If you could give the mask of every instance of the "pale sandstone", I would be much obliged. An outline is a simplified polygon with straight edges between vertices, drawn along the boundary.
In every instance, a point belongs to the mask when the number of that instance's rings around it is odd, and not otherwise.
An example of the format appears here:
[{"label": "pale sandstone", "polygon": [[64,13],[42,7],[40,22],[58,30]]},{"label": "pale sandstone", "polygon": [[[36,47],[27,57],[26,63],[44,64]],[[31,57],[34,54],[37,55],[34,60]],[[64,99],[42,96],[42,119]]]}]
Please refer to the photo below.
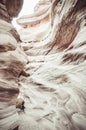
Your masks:
[{"label": "pale sandstone", "polygon": [[[86,0],[51,0],[50,11],[51,9],[50,16],[50,25],[49,23],[50,32],[46,38],[46,39],[39,40],[40,36],[40,33],[38,33],[38,26],[34,26],[33,32],[29,26],[28,26],[32,19],[33,24],[33,20],[31,16],[23,17],[18,20],[23,28],[21,34],[21,39],[27,40],[21,44],[25,51],[28,57],[28,63],[26,66],[26,71],[31,75],[27,78],[21,78],[20,87],[22,99],[23,97],[25,101],[25,114],[26,118],[32,118],[32,122],[35,120],[36,126],[28,124],[27,120],[25,126],[20,125],[20,130],[28,129],[32,130],[36,129],[42,130],[40,129],[47,130],[86,130]],[[35,30],[36,37],[38,41],[34,43],[34,37],[31,36],[31,38],[29,37],[29,33],[34,33]],[[38,8],[37,10],[41,9],[41,5],[43,8],[43,5],[38,4]],[[28,40],[33,38],[31,44]],[[41,17],[40,12],[39,13],[38,18]],[[34,18],[35,21],[38,20],[35,16]],[[41,31],[46,27],[46,23]],[[42,24],[40,25],[42,29]],[[47,32],[44,33],[47,34]]]},{"label": "pale sandstone", "polygon": [[16,103],[19,93],[19,89],[18,84],[19,80],[19,76],[22,71],[23,69],[24,71],[24,67],[27,61],[27,58],[24,52],[18,47],[19,37],[18,33],[16,31],[10,22],[10,16],[8,14],[6,6],[0,0],[0,130],[13,130],[15,127],[19,126],[19,117],[16,108]]},{"label": "pale sandstone", "polygon": [[[8,35],[13,42],[9,42],[12,47],[6,47],[0,54],[0,69],[1,67],[0,74],[0,102],[1,100],[0,107],[1,108],[0,115],[0,124],[1,130],[7,130],[15,128],[15,130],[86,130],[86,0],[77,0],[42,0],[36,5],[34,14],[29,16],[25,16],[19,19],[18,22],[23,28],[20,34],[20,38],[24,41],[21,44],[21,50],[17,45],[18,39],[14,40],[17,35],[14,34],[15,31],[11,31],[6,31],[7,37]],[[25,105],[25,109],[21,110],[22,101]],[[10,30],[7,21],[5,25],[6,25],[8,30]],[[21,109],[17,114],[16,107]],[[31,37],[28,37],[31,29],[32,33]],[[41,33],[37,30],[39,28],[42,28]],[[40,20],[42,21],[39,27],[38,21]],[[4,43],[3,46],[8,45],[3,39]],[[45,15],[50,17],[46,20]],[[46,14],[46,8],[49,12]],[[24,53],[25,52],[27,55],[27,59]],[[49,29],[46,26],[48,23]],[[9,36],[8,32],[12,34]],[[17,97],[21,99],[17,100]],[[18,104],[16,104],[16,99],[17,101]],[[33,23],[36,22],[36,25]],[[24,64],[27,62],[27,65]]]}]

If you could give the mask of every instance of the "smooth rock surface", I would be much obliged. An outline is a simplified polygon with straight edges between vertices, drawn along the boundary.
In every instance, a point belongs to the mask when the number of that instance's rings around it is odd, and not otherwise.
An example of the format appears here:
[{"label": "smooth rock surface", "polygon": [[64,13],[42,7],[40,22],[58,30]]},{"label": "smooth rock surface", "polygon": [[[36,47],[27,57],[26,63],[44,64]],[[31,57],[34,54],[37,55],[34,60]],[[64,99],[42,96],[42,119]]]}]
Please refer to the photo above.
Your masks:
[{"label": "smooth rock surface", "polygon": [[[20,30],[20,37],[22,41],[21,44],[19,37],[17,33],[9,22],[9,18],[7,14],[2,16],[7,16],[2,20],[0,20],[0,30],[1,40],[0,44],[2,48],[0,48],[0,129],[3,130],[86,130],[86,0],[41,0],[37,5],[34,10],[35,10],[34,14],[28,16],[24,16],[17,21],[22,26],[22,30]],[[23,101],[25,109],[21,110],[21,105]],[[38,21],[42,21],[39,27]],[[7,37],[5,39],[2,38],[2,35]],[[0,8],[2,11],[4,4]],[[18,97],[22,100],[17,100]],[[5,11],[6,7],[4,7],[4,12]],[[45,16],[48,16],[47,20]]]},{"label": "smooth rock surface", "polygon": [[39,1],[39,2],[34,9],[34,13],[28,16],[28,15],[20,17],[17,21],[23,28],[22,30],[21,28],[19,32],[21,40],[24,42],[39,42],[47,38],[50,32],[50,28],[51,21],[50,17],[51,18],[50,12],[51,14],[51,2],[50,0],[46,0],[46,2],[42,0],[43,1]]},{"label": "smooth rock surface", "polygon": [[[24,98],[25,104],[25,124],[19,126],[19,130],[35,130],[33,129],[42,130],[40,129],[47,130],[86,130],[86,0],[52,0],[49,8],[51,9],[50,16],[51,16],[50,21],[49,27],[50,29],[50,33],[47,38],[43,40],[39,40],[40,36],[40,33],[38,33],[38,26],[34,26],[33,31],[28,29],[32,29],[27,24],[32,21],[33,24],[33,19],[38,21],[38,18],[41,16],[39,11],[39,16],[35,17],[28,16],[22,17],[18,21],[22,22],[19,24],[23,27],[21,35],[21,40],[24,37],[26,41],[21,44],[24,50],[28,57],[28,63],[26,66],[26,70],[30,76],[26,78],[20,76],[20,89],[21,93],[20,97]],[[34,42],[34,37],[29,37],[29,33],[35,33],[39,42]],[[42,29],[46,28],[46,23],[44,26],[40,25]],[[29,39],[33,38],[33,40],[30,44]],[[29,124],[29,118],[33,119]],[[37,10],[41,9],[41,5],[40,6]],[[44,8],[47,3],[45,1]],[[35,123],[35,128],[33,127]],[[32,127],[31,123],[33,123]],[[47,34],[47,32],[44,33]]]}]

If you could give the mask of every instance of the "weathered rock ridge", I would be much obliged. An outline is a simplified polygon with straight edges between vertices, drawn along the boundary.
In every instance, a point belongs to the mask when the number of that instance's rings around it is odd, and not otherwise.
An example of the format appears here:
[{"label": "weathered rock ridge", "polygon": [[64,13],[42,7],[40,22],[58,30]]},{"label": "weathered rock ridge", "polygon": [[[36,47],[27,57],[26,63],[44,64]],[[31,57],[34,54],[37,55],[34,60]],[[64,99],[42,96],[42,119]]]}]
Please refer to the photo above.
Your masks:
[{"label": "weathered rock ridge", "polygon": [[[19,32],[22,41],[20,45],[16,43],[21,41],[17,40],[18,34],[13,35],[15,31],[11,31],[7,28],[11,25],[5,21],[1,20],[0,25],[1,36],[0,41],[0,81],[0,85],[1,83],[0,90],[1,95],[0,98],[1,102],[0,103],[1,110],[0,113],[2,114],[0,123],[2,130],[7,130],[15,128],[14,126],[16,126],[18,130],[86,130],[86,1],[84,0],[40,0],[34,9],[34,13],[28,16],[23,16],[16,21],[20,24],[22,28]],[[23,99],[25,103],[25,107],[24,111],[17,112],[15,105],[15,100],[17,100],[17,96]],[[21,75],[23,68],[27,74],[28,73],[27,77]],[[23,102],[20,99],[19,103]],[[5,34],[6,39],[3,38]],[[16,106],[21,107],[19,104]],[[21,48],[17,46],[21,46]]]},{"label": "weathered rock ridge", "polygon": [[[14,28],[11,24],[11,20],[15,13],[16,16],[18,12],[14,12],[11,16],[9,15],[7,10],[10,10],[6,7],[6,3],[5,3],[2,1],[0,1],[0,130],[12,130],[19,125],[19,117],[16,108],[16,104],[17,98],[19,94],[19,86],[18,88],[19,77],[20,73],[24,70],[24,65],[26,64],[27,60],[25,53],[18,47],[20,45],[18,45],[20,41],[19,39],[19,35],[18,34]],[[10,7],[11,6],[10,8],[12,10],[11,8],[14,4],[10,3],[11,4]],[[9,5],[9,2],[7,4]],[[10,14],[12,13],[11,11]],[[11,0],[10,2],[12,2]]]}]

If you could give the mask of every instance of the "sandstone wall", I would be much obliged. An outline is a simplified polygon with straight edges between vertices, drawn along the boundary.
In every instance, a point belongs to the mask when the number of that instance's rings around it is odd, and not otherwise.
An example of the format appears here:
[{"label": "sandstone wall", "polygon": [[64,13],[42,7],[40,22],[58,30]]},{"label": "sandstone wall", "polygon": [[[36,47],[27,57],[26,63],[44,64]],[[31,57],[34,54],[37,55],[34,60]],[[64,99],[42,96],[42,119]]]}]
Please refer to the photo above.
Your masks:
[{"label": "sandstone wall", "polygon": [[[18,22],[23,28],[20,36],[23,42],[21,42],[21,47],[24,52],[17,46],[20,41],[19,37],[17,33],[9,22],[11,18],[11,15],[7,13],[5,14],[1,12],[6,12],[7,7],[2,4],[0,8],[1,9],[0,14],[1,19],[0,22],[0,79],[0,130],[12,130],[16,127],[17,130],[86,130],[86,0],[45,0],[41,0],[36,7],[34,11],[38,11],[41,7],[44,8],[49,7],[49,21],[43,17],[43,19],[46,23],[50,22],[49,27],[50,30],[48,34],[46,28],[46,24],[44,24],[45,30],[44,34],[48,36],[44,39],[41,37],[40,39],[40,33],[37,32],[38,27],[33,24],[33,20],[37,23],[39,18],[42,18],[42,13],[38,12],[35,14],[29,16],[25,16],[19,19]],[[35,36],[37,43],[34,39],[34,35],[31,36],[33,42],[29,42],[28,32],[23,29],[29,30],[31,23],[34,25],[33,31],[36,30]],[[16,103],[17,97],[21,97],[24,101],[22,105],[26,105],[23,107],[23,111],[21,110],[17,113],[16,107]],[[22,39],[23,35],[28,37],[24,37],[26,41]],[[21,108],[21,105],[18,104],[17,103],[17,107]],[[2,21],[2,14],[4,14],[4,18]],[[19,100],[20,104],[21,104],[22,100]],[[46,6],[50,3],[48,2],[52,3],[48,6]],[[42,28],[43,23],[40,27]],[[28,56],[26,57],[24,53]],[[25,71],[24,73],[23,68]],[[46,15],[46,13],[43,14]]]},{"label": "sandstone wall", "polygon": [[[21,50],[19,46],[20,42],[20,39],[18,34],[14,28],[11,23],[11,20],[14,15],[15,14],[11,14],[11,17],[8,13],[8,9],[10,9],[6,7],[6,3],[2,2],[0,0],[0,130],[12,130],[19,125],[19,117],[17,112],[16,105],[17,98],[19,94],[19,89],[18,84],[19,80],[19,76],[22,70],[24,70],[24,65],[26,64],[27,60],[26,56],[22,50]],[[10,5],[11,7],[15,4],[10,3],[12,5]],[[9,2],[7,3],[8,5],[9,3]],[[11,2],[13,1],[9,1]],[[12,13],[11,11],[10,13]]]},{"label": "sandstone wall", "polygon": [[[26,70],[29,74],[30,76],[26,79],[24,77],[20,83],[22,97],[24,98],[25,102],[25,111],[27,119],[30,118],[29,120],[30,124],[29,125],[27,120],[27,127],[23,126],[25,125],[20,126],[20,130],[28,127],[31,130],[85,130],[86,128],[86,72],[86,1],[84,0],[52,0],[51,9],[50,15],[51,15],[50,33],[47,38],[42,41],[35,43],[37,42],[28,43],[30,42],[24,43],[23,41],[22,45],[28,57],[28,63],[26,66]],[[25,22],[29,20],[29,18],[21,19],[21,23],[25,24],[27,23]],[[27,33],[23,33],[24,35],[28,35]],[[22,33],[20,37],[23,37]],[[35,20],[36,22],[36,18],[34,18]],[[35,30],[37,29],[35,26]],[[46,23],[45,26],[46,28]],[[31,118],[31,123],[30,121]]]}]

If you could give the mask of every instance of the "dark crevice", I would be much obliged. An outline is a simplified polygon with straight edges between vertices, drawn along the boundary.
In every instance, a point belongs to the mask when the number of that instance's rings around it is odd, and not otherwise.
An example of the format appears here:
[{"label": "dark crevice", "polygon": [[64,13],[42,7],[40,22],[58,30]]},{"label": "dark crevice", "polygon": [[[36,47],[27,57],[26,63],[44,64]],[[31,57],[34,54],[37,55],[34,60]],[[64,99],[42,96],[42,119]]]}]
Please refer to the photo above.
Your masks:
[{"label": "dark crevice", "polygon": [[12,130],[18,130],[19,126],[17,126],[17,127]]}]

